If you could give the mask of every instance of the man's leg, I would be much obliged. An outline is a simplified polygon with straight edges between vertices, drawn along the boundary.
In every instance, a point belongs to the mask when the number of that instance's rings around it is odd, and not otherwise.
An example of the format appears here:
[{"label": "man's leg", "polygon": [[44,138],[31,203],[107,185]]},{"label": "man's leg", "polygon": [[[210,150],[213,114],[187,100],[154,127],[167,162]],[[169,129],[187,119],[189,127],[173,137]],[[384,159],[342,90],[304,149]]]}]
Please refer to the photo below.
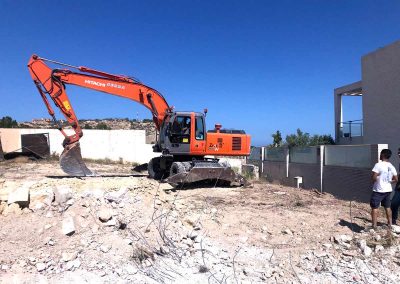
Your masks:
[{"label": "man's leg", "polygon": [[391,228],[392,222],[392,212],[390,208],[391,206],[391,202],[390,198],[391,194],[390,192],[386,193],[385,193],[384,197],[381,203],[385,210],[387,221],[388,226]]},{"label": "man's leg", "polygon": [[377,227],[377,220],[378,212],[378,208],[373,208],[371,209],[371,213],[372,225],[375,230]]},{"label": "man's leg", "polygon": [[400,191],[396,190],[392,200],[391,202],[392,218],[392,224],[396,224],[398,218],[398,214],[400,205]]},{"label": "man's leg", "polygon": [[371,199],[370,198],[371,213],[372,225],[375,230],[377,227],[377,223],[378,209],[380,205],[382,198],[382,194],[376,192],[372,192]]},{"label": "man's leg", "polygon": [[390,208],[390,207],[386,208],[385,209],[387,219],[388,225],[390,228],[392,225],[392,212]]}]

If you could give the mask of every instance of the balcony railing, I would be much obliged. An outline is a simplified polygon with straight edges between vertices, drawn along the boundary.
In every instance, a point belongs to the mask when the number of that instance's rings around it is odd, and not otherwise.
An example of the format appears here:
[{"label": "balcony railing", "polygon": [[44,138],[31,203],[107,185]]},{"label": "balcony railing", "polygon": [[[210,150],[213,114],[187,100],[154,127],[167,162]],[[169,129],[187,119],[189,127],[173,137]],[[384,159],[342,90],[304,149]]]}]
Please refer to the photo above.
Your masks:
[{"label": "balcony railing", "polygon": [[352,120],[354,121],[350,121],[342,122],[338,123],[339,135],[339,137],[344,137],[348,138],[355,137],[359,137],[363,136],[363,120]]}]

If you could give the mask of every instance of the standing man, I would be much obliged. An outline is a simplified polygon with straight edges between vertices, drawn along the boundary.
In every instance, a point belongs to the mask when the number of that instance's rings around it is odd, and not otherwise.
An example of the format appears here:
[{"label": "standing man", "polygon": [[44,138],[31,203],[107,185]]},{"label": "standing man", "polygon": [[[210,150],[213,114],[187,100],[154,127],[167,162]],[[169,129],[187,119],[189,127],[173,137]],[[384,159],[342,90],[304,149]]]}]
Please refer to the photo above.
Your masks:
[{"label": "standing man", "polygon": [[[398,215],[400,204],[400,183],[399,180],[396,184],[395,188],[395,192],[391,202],[392,218],[392,224],[396,225],[397,219],[398,219]],[[400,159],[400,147],[398,150],[398,155]],[[399,168],[400,170],[400,165]]]},{"label": "standing man", "polygon": [[383,149],[380,154],[380,161],[376,163],[372,171],[372,179],[374,183],[373,190],[370,201],[371,211],[372,225],[375,230],[377,228],[377,224],[378,208],[382,205],[385,209],[388,225],[390,228],[392,224],[392,213],[390,208],[391,204],[390,196],[392,191],[391,183],[398,181],[397,173],[395,167],[389,162],[392,152],[388,149]]}]

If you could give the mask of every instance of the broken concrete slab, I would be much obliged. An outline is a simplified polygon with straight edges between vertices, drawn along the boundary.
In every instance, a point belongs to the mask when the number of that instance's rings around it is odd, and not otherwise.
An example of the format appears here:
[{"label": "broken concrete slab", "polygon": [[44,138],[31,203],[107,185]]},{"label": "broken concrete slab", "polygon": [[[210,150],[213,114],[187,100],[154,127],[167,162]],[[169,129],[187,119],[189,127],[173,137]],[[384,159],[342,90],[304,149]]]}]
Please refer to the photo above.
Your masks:
[{"label": "broken concrete slab", "polygon": [[12,214],[21,215],[22,213],[20,206],[16,203],[13,203],[7,206],[4,206],[3,209],[2,215],[7,216],[10,214]]},{"label": "broken concrete slab", "polygon": [[17,203],[20,207],[26,207],[29,205],[29,201],[30,185],[32,184],[24,184],[24,185],[20,187],[9,192],[7,200],[7,202],[9,205],[13,203]]},{"label": "broken concrete slab", "polygon": [[75,232],[75,225],[74,218],[71,216],[67,216],[69,217],[65,217],[62,222],[62,233],[68,236],[70,236],[74,234]]},{"label": "broken concrete slab", "polygon": [[73,197],[73,195],[70,187],[68,186],[57,186],[53,191],[55,199],[55,203],[56,202],[61,205],[62,204],[66,203],[67,201]]},{"label": "broken concrete slab", "polygon": [[125,187],[123,187],[118,190],[119,191],[114,191],[106,193],[104,196],[105,199],[110,202],[114,202],[118,204],[119,203],[121,202],[125,195],[129,190],[129,188]]},{"label": "broken concrete slab", "polygon": [[100,220],[100,221],[105,222],[109,221],[112,217],[113,214],[112,213],[111,209],[103,207],[98,211],[98,213],[97,215]]}]

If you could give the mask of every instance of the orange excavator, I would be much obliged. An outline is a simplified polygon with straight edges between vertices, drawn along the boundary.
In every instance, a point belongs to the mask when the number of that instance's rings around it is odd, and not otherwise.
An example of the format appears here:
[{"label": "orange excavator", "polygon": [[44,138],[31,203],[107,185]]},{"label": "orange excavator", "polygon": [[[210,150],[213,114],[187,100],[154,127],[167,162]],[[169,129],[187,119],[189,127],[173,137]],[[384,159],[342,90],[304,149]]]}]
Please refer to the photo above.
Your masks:
[{"label": "orange excavator", "polygon": [[[204,180],[219,180],[229,183],[235,181],[242,184],[245,182],[243,178],[235,173],[229,165],[220,162],[214,158],[207,158],[207,156],[247,156],[250,152],[250,136],[241,130],[228,130],[222,129],[220,124],[216,124],[213,130],[206,132],[205,118],[207,110],[202,113],[198,112],[180,112],[173,109],[159,92],[131,77],[111,74],[85,67],[79,67],[43,58],[33,54],[28,63],[28,68],[31,76],[51,116],[65,138],[63,142],[64,150],[60,157],[60,166],[67,174],[75,176],[89,176],[94,175],[86,166],[82,159],[79,141],[83,134],[77,117],[66,92],[66,85],[70,84],[130,99],[143,105],[150,110],[157,130],[157,141],[153,148],[154,152],[158,152],[162,154],[150,160],[148,164],[149,177],[159,180],[165,180],[172,185],[176,185]],[[73,135],[67,135],[61,124],[56,118],[48,97],[50,97],[63,114],[74,131]],[[53,64],[64,68],[51,68],[48,64]]]}]

